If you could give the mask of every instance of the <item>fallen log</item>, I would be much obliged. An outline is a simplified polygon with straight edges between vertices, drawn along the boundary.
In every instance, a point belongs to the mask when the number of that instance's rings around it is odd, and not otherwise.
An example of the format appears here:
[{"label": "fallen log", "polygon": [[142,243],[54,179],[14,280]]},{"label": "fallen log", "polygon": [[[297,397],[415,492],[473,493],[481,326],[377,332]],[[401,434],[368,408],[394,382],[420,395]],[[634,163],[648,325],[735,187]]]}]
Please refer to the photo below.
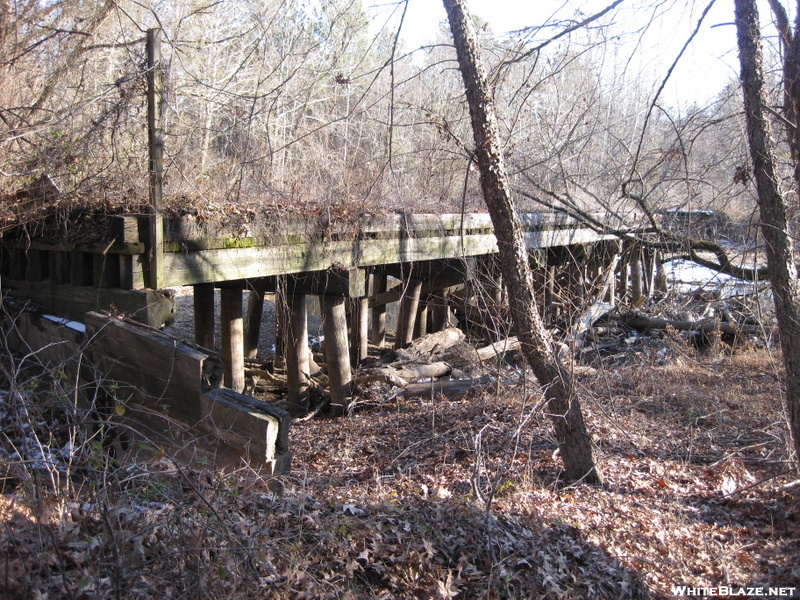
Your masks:
[{"label": "fallen log", "polygon": [[573,325],[568,339],[574,343],[578,348],[584,344],[583,340],[586,335],[592,328],[594,323],[602,317],[615,310],[615,306],[610,303],[600,301],[595,303],[581,313],[579,317]]},{"label": "fallen log", "polygon": [[424,363],[431,362],[432,358],[441,354],[449,348],[461,342],[465,339],[464,333],[460,330],[456,328],[449,328],[445,330],[426,335],[416,340],[408,347],[403,349],[397,350],[397,362],[405,362]]},{"label": "fallen log", "polygon": [[491,359],[500,354],[521,348],[517,336],[507,338],[503,339],[476,350],[479,360],[483,362]]},{"label": "fallen log", "polygon": [[666,329],[670,327],[682,331],[695,331],[712,332],[717,331],[728,334],[763,334],[771,328],[748,324],[740,325],[706,319],[698,321],[685,321],[650,317],[636,313],[627,313],[615,317],[625,324],[636,329]]},{"label": "fallen log", "polygon": [[382,381],[398,387],[406,387],[409,383],[417,381],[424,378],[433,378],[445,376],[450,374],[451,368],[447,363],[441,362],[401,368],[400,369],[392,367],[377,369],[371,369],[363,372],[354,378],[354,383],[367,383],[375,381]]}]

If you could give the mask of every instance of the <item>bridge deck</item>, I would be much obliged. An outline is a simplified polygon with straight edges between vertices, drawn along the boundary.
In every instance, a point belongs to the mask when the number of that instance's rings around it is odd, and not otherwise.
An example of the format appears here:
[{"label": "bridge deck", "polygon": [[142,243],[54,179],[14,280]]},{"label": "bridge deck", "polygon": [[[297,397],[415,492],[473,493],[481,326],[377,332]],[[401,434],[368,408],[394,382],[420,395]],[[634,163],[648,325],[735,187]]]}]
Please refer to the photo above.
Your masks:
[{"label": "bridge deck", "polygon": [[[435,215],[425,214],[366,215],[354,222],[328,222],[317,219],[300,219],[276,221],[253,234],[245,228],[234,235],[224,229],[214,230],[196,217],[189,215],[165,223],[163,252],[163,280],[159,286],[153,285],[150,269],[152,251],[149,241],[148,217],[138,216],[116,216],[104,237],[79,244],[63,242],[53,243],[5,236],[0,242],[0,274],[4,286],[12,288],[19,296],[30,298],[52,308],[74,303],[78,312],[85,306],[107,306],[111,304],[124,311],[131,311],[136,305],[153,310],[153,289],[206,283],[221,284],[288,274],[316,273],[336,267],[344,271],[367,267],[447,259],[460,259],[498,252],[494,230],[488,213]],[[611,238],[614,234],[594,230],[562,214],[550,213],[526,213],[521,216],[527,244],[531,250],[596,242]],[[141,292],[139,299],[129,306],[120,294],[122,290]]]},{"label": "bridge deck", "polygon": [[[348,231],[288,232],[282,239],[250,237],[173,241],[166,243],[164,261],[164,286],[171,286],[255,278],[274,275],[322,271],[335,265],[351,268],[483,255],[497,252],[494,229],[487,213],[460,215],[390,215],[366,219],[356,228]],[[613,237],[592,230],[563,215],[542,213],[523,214],[526,243],[532,249],[590,243]]]}]

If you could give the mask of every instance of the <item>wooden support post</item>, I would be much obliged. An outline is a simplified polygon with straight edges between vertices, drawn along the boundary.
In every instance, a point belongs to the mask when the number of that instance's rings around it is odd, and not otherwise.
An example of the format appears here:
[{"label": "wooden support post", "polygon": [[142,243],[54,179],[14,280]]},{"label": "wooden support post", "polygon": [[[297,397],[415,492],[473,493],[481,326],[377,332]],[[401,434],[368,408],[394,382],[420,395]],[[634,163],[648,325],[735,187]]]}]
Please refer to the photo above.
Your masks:
[{"label": "wooden support post", "polygon": [[616,302],[617,298],[616,293],[616,276],[620,259],[620,254],[616,251],[612,256],[609,264],[607,268],[607,273],[603,284],[605,287],[604,301],[612,306],[616,306]]},{"label": "wooden support post", "polygon": [[[386,304],[372,307],[372,328],[371,335],[372,343],[379,348],[383,346],[385,342],[386,330]],[[377,267],[372,274],[372,283],[370,295],[374,297],[386,292],[388,283],[385,269],[381,267]]]},{"label": "wooden support post", "polygon": [[116,288],[120,286],[120,264],[115,256],[102,254],[93,254],[93,286],[99,288]]},{"label": "wooden support post", "polygon": [[9,276],[11,280],[25,280],[28,263],[26,252],[18,248],[11,251],[12,256],[11,260]]},{"label": "wooden support post", "polygon": [[30,282],[40,282],[47,278],[47,274],[49,266],[48,261],[48,251],[28,251],[28,257],[27,274],[26,279]]},{"label": "wooden support post", "polygon": [[549,324],[556,315],[554,303],[555,285],[555,271],[556,267],[554,265],[550,265],[545,268],[544,304],[545,306],[545,321]]},{"label": "wooden support post", "polygon": [[656,269],[655,260],[656,262],[656,251],[649,248],[644,248],[642,252],[643,260],[644,282],[644,292],[649,299],[654,296],[656,291],[655,287]]},{"label": "wooden support post", "polygon": [[281,282],[278,286],[278,290],[275,294],[274,304],[275,322],[275,330],[274,340],[275,350],[274,359],[276,367],[281,367],[285,365],[285,360],[287,345],[287,341],[289,322],[288,302],[285,283]]},{"label": "wooden support post", "polygon": [[309,391],[310,353],[308,343],[307,308],[306,296],[302,294],[287,294],[286,299],[288,310],[288,316],[289,326],[286,332],[285,341],[285,348],[287,383],[287,400],[291,406],[290,412],[300,412],[307,411],[309,407]]},{"label": "wooden support post", "polygon": [[434,332],[443,331],[451,326],[450,310],[448,302],[449,294],[449,290],[443,289],[439,293],[431,295],[432,301],[432,329]]},{"label": "wooden support post", "polygon": [[195,342],[200,346],[211,350],[215,350],[215,315],[214,300],[215,294],[214,285],[210,283],[193,285],[194,324],[195,332]]},{"label": "wooden support post", "polygon": [[245,326],[244,352],[246,358],[255,359],[258,354],[262,316],[264,304],[264,293],[250,289],[247,296],[247,308]]},{"label": "wooden support post", "polygon": [[350,299],[350,353],[351,365],[355,368],[368,356],[368,334],[369,322],[368,301],[367,297]]},{"label": "wooden support post", "polygon": [[422,284],[421,280],[409,279],[405,283],[406,287],[405,294],[401,301],[394,347],[397,349],[408,347],[413,339],[414,329],[421,292]]},{"label": "wooden support post", "polygon": [[631,270],[631,301],[634,305],[640,303],[643,297],[643,283],[641,257],[641,250],[639,247],[635,247],[632,252],[630,264]]},{"label": "wooden support post", "polygon": [[629,254],[623,252],[622,257],[618,266],[618,272],[617,297],[620,302],[624,303],[629,296],[629,286],[630,256]]},{"label": "wooden support post", "polygon": [[161,42],[161,29],[149,29],[147,33],[148,130],[149,138],[149,177],[150,217],[150,245],[149,249],[150,269],[149,286],[154,289],[161,289],[164,280],[163,267],[163,150],[164,143],[162,125]]},{"label": "wooden support post", "polygon": [[243,320],[242,301],[242,293],[240,289],[221,288],[221,341],[224,366],[224,385],[240,394],[244,389],[245,382],[244,371]]},{"label": "wooden support post", "polygon": [[93,286],[93,278],[94,268],[92,254],[81,252],[71,252],[70,260],[69,264],[70,268],[70,284],[74,286]]},{"label": "wooden support post", "polygon": [[335,413],[343,414],[347,412],[350,403],[352,375],[350,366],[347,331],[345,299],[341,297],[329,296],[320,296],[320,302],[322,307],[325,351],[331,398],[331,405]]},{"label": "wooden support post", "polygon": [[656,265],[655,288],[657,294],[668,295],[668,285],[666,271],[664,267],[664,259],[662,251],[658,251],[655,259]]},{"label": "wooden support post", "polygon": [[477,268],[480,286],[479,290],[485,290],[485,297],[488,302],[499,306],[502,301],[502,275],[500,271],[498,259],[496,255],[487,255],[478,257]]},{"label": "wooden support post", "polygon": [[418,306],[414,331],[414,338],[418,338],[427,334],[429,312],[428,308],[430,300],[430,296],[429,294],[420,301]]},{"label": "wooden support post", "polygon": [[69,282],[70,266],[69,268],[70,256],[68,252],[53,251],[49,253],[49,265],[48,269],[49,275],[49,281],[53,284],[65,284]]}]

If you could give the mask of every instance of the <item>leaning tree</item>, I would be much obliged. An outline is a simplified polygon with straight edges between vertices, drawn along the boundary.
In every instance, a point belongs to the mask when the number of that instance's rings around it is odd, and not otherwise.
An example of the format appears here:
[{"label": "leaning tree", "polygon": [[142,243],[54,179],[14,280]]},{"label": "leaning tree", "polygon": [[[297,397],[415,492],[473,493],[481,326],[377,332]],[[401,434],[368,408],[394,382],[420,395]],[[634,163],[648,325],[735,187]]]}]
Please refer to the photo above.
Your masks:
[{"label": "leaning tree", "polygon": [[558,359],[536,306],[533,282],[521,225],[516,212],[501,151],[493,99],[481,61],[475,33],[463,0],[444,0],[466,93],[475,144],[474,157],[479,169],[482,192],[494,225],[504,283],[507,289],[511,315],[524,354],[532,370],[544,387],[548,402],[547,409],[553,421],[567,478],[572,481],[581,480],[591,483],[601,483],[601,475],[595,464],[591,438],[585,426],[579,402],[570,375]]}]

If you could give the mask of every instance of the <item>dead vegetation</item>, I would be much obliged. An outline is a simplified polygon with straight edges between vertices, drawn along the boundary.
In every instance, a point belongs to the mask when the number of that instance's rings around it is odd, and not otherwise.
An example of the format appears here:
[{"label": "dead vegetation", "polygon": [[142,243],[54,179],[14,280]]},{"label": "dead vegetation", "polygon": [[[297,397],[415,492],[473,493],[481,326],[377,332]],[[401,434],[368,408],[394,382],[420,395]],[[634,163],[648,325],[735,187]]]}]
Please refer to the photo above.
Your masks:
[{"label": "dead vegetation", "polygon": [[[540,389],[523,374],[516,381],[466,399],[373,394],[347,419],[296,421],[292,432],[293,475],[270,480],[248,465],[212,467],[199,444],[189,459],[174,460],[177,449],[139,435],[134,446],[143,451],[114,459],[96,438],[76,438],[76,423],[53,409],[59,394],[50,394],[51,404],[32,403],[31,386],[13,386],[2,398],[2,562],[0,587],[7,598],[532,598],[667,598],[673,585],[798,585],[800,523],[796,520],[799,486],[788,456],[781,403],[779,359],[771,350],[753,349],[713,355],[701,354],[677,334],[666,339],[667,355],[644,351],[615,366],[576,367],[606,486],[564,486]],[[511,355],[506,357],[506,373],[519,371]],[[7,360],[5,375],[20,375]]]}]

